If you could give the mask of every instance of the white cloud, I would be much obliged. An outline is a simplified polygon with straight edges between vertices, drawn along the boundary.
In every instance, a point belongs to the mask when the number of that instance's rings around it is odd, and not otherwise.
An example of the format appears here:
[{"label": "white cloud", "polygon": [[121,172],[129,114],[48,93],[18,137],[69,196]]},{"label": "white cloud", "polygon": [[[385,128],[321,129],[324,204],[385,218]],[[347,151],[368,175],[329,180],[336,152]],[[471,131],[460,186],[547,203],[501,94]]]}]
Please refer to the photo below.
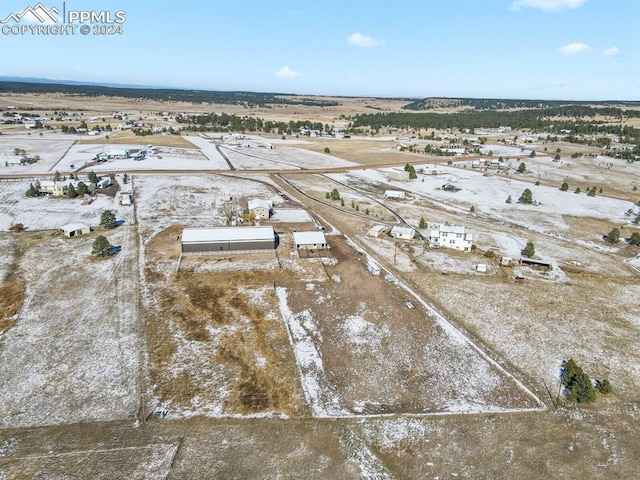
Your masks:
[{"label": "white cloud", "polygon": [[602,56],[607,57],[612,57],[616,56],[620,53],[618,47],[614,47],[616,46],[605,49],[602,53]]},{"label": "white cloud", "polygon": [[275,73],[276,76],[293,78],[297,77],[301,75],[302,74],[291,69],[287,66],[286,66],[284,67],[283,67]]},{"label": "white cloud", "polygon": [[509,9],[518,11],[524,8],[538,8],[545,12],[555,12],[570,9],[575,9],[581,6],[587,0],[515,0]]},{"label": "white cloud", "polygon": [[382,43],[375,40],[371,37],[360,33],[354,33],[348,37],[347,40],[350,44],[361,47],[374,47],[379,45]]},{"label": "white cloud", "polygon": [[583,53],[587,53],[591,51],[591,48],[587,44],[581,43],[572,43],[559,48],[558,51],[562,54],[568,56],[575,55]]}]

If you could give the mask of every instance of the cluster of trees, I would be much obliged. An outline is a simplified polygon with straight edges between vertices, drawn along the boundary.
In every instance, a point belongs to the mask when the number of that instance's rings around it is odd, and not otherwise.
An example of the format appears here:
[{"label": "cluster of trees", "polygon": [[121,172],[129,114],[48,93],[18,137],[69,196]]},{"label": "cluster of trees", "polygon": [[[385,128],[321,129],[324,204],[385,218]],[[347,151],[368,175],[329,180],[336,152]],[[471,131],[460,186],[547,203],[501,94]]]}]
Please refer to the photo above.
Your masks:
[{"label": "cluster of trees", "polygon": [[[469,106],[473,107],[477,110],[498,110],[518,108],[536,109],[547,108],[557,108],[569,115],[578,113],[585,114],[580,116],[594,116],[599,115],[612,116],[619,120],[627,112],[619,108],[608,106],[610,102],[602,101],[589,102],[572,101],[570,102],[558,100],[527,100],[505,99],[486,99],[464,98],[459,99],[447,98],[424,98],[426,99],[412,102],[402,108],[409,110],[424,110],[447,106]],[[628,102],[616,102],[616,105],[638,106],[638,102],[630,101]],[[593,104],[602,106],[596,108],[592,107]]]},{"label": "cluster of trees", "polygon": [[[96,256],[103,257],[115,255],[118,249],[111,245],[107,238],[102,235],[96,236],[96,238],[92,246],[92,254]],[[113,229],[116,225],[116,215],[110,210],[104,210],[101,215],[100,226],[105,229]]]},{"label": "cluster of trees", "polygon": [[407,163],[404,168],[404,172],[405,171],[409,172],[409,178],[412,179],[416,179],[417,177],[416,170],[415,172],[415,167]]},{"label": "cluster of trees", "polygon": [[325,196],[326,199],[335,200],[333,201],[341,200],[341,198],[338,190],[334,188],[331,192],[327,192]]},{"label": "cluster of trees", "polygon": [[596,400],[596,392],[607,394],[612,392],[613,388],[609,380],[605,379],[601,381],[596,381],[596,386],[594,387],[593,383],[589,377],[577,363],[572,359],[562,362],[561,375],[561,381],[565,388],[564,392],[566,399],[580,403],[590,403]]},{"label": "cluster of trees", "polygon": [[144,99],[163,101],[181,101],[193,103],[214,103],[266,106],[270,104],[281,104],[319,106],[323,107],[340,105],[335,101],[321,100],[295,95],[289,95],[285,97],[279,94],[271,93],[239,92],[228,92],[195,90],[113,87],[93,85],[77,85],[46,83],[14,82],[0,82],[0,93],[58,93],[91,97],[96,96],[115,96],[127,98]]}]

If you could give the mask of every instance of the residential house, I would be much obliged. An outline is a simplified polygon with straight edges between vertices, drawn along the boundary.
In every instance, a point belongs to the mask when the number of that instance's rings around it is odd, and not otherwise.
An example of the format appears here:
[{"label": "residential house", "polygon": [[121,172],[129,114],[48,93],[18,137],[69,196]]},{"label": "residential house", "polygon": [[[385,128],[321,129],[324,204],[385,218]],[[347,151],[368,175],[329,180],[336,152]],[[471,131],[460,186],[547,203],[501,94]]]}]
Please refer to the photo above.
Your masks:
[{"label": "residential house", "polygon": [[249,213],[253,215],[255,219],[269,219],[271,214],[272,207],[272,203],[270,201],[258,199],[253,199],[248,201],[248,207]]},{"label": "residential house", "polygon": [[473,236],[470,232],[466,232],[465,226],[443,225],[429,231],[428,237],[429,247],[434,248],[448,248],[466,252],[471,250]]}]

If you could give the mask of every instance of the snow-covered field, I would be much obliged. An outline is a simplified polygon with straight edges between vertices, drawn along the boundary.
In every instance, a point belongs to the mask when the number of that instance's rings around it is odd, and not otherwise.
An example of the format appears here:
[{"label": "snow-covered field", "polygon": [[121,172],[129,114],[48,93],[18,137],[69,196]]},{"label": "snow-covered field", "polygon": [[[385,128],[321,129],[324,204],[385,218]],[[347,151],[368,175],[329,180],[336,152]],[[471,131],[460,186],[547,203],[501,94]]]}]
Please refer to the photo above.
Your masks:
[{"label": "snow-covered field", "polygon": [[4,367],[0,370],[0,408],[3,412],[0,421],[2,427],[27,426],[134,418],[139,404],[140,390],[139,381],[140,357],[143,347],[139,336],[137,298],[136,238],[134,228],[122,226],[104,233],[112,245],[122,246],[122,250],[115,257],[100,259],[91,258],[91,248],[95,234],[69,240],[56,233],[45,235],[37,246],[26,251],[18,260],[18,271],[27,286],[24,301],[15,326],[5,332],[1,339],[0,362]]},{"label": "snow-covered field", "polygon": [[55,198],[46,196],[38,197],[26,197],[25,193],[29,187],[29,181],[0,181],[0,230],[7,231],[14,223],[21,223],[29,230],[39,230],[58,229],[62,226],[69,223],[83,223],[89,226],[94,227],[99,225],[102,211],[111,210],[120,219],[130,222],[132,218],[132,207],[119,205],[118,198],[97,194],[91,204],[83,205],[83,199]]},{"label": "snow-covered field", "polygon": [[[328,174],[331,178],[358,186],[362,182],[391,185],[395,188],[409,191],[454,212],[467,213],[473,205],[476,213],[524,226],[532,230],[545,231],[554,228],[562,232],[570,229],[563,216],[600,218],[619,224],[630,223],[630,218],[624,214],[633,206],[632,202],[601,196],[589,197],[584,193],[562,192],[558,188],[539,186],[512,178],[485,176],[480,172],[441,166],[437,166],[438,175],[420,175],[418,179],[410,182],[388,180],[384,170],[359,170],[343,174]],[[528,205],[516,203],[526,188],[531,190],[537,205]],[[461,190],[454,192],[442,190],[442,186],[448,182]],[[505,203],[510,195],[513,203]]]},{"label": "snow-covered field", "polygon": [[344,160],[334,156],[327,154],[315,152],[308,150],[283,146],[279,146],[273,149],[263,148],[257,148],[241,146],[228,146],[226,145],[221,147],[235,168],[242,170],[270,169],[277,170],[330,168],[352,166],[357,165],[356,163]]},{"label": "snow-covered field", "polygon": [[[41,137],[34,132],[30,137],[27,133],[4,135],[0,135],[0,174],[32,174],[36,175],[40,173],[54,171],[58,161],[64,156],[66,152],[80,136],[51,133],[47,132]],[[5,162],[16,157],[14,153],[15,148],[24,149],[27,157],[32,157],[39,156],[40,160],[34,164],[11,166],[6,166]]]}]

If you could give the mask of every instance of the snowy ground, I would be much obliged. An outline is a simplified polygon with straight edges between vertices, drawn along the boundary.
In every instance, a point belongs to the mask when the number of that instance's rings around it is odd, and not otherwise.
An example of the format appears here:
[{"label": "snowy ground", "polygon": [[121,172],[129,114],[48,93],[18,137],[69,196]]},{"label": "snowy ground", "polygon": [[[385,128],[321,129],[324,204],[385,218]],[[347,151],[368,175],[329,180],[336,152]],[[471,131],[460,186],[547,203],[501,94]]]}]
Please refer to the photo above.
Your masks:
[{"label": "snowy ground", "polygon": [[1,427],[41,425],[131,418],[135,416],[139,402],[139,358],[142,347],[138,329],[136,254],[136,236],[133,227],[125,225],[104,233],[112,245],[121,246],[122,251],[112,258],[96,259],[91,257],[91,247],[96,234],[68,240],[55,232],[44,236],[36,248],[28,249],[18,260],[18,270],[27,285],[24,302],[15,326],[3,334],[0,352],[0,363],[4,366],[0,371],[0,408],[4,413],[0,421]]},{"label": "snowy ground", "polygon": [[330,168],[357,165],[356,163],[350,162],[331,155],[315,152],[308,150],[283,146],[279,146],[274,149],[245,147],[246,146],[225,146],[221,147],[235,168],[242,170],[269,169],[277,170]]},{"label": "snowy ground", "polygon": [[[0,174],[13,174],[18,173],[23,174],[27,173],[36,175],[40,173],[54,171],[58,161],[64,156],[66,151],[72,146],[75,141],[82,137],[75,135],[56,134],[47,132],[42,137],[34,133],[29,136],[25,133],[17,134],[15,133],[0,135]],[[16,157],[13,152],[15,148],[25,149],[27,157],[33,157],[37,155],[41,158],[37,163],[27,165],[11,166],[6,166],[5,161]]]},{"label": "snowy ground", "polygon": [[[450,211],[464,213],[474,206],[477,213],[524,226],[532,230],[545,231],[552,227],[560,231],[567,231],[569,227],[563,218],[564,215],[576,217],[591,217],[605,219],[616,224],[630,223],[630,218],[624,214],[633,206],[632,202],[601,196],[589,197],[584,193],[562,192],[557,188],[542,186],[534,186],[527,182],[520,181],[515,178],[485,177],[481,172],[438,166],[438,175],[420,175],[417,180],[406,182],[388,180],[384,170],[360,170],[342,174],[328,174],[339,181],[357,185],[363,182],[392,185],[393,188],[407,190],[416,195],[422,196]],[[518,204],[517,201],[527,187],[531,190],[537,205]],[[451,183],[461,190],[455,192],[445,191],[440,188],[447,183]],[[508,196],[512,196],[512,203],[505,203]]]},{"label": "snowy ground", "polygon": [[132,207],[119,205],[118,196],[114,198],[104,195],[97,195],[91,204],[83,205],[84,199],[79,197],[74,199],[43,196],[39,197],[26,197],[25,193],[29,187],[29,181],[0,181],[0,230],[7,231],[14,223],[21,223],[29,230],[39,230],[58,229],[62,226],[69,223],[83,223],[94,228],[99,225],[101,215],[104,210],[110,210],[116,215],[117,219],[123,219],[128,222],[132,220]]}]

